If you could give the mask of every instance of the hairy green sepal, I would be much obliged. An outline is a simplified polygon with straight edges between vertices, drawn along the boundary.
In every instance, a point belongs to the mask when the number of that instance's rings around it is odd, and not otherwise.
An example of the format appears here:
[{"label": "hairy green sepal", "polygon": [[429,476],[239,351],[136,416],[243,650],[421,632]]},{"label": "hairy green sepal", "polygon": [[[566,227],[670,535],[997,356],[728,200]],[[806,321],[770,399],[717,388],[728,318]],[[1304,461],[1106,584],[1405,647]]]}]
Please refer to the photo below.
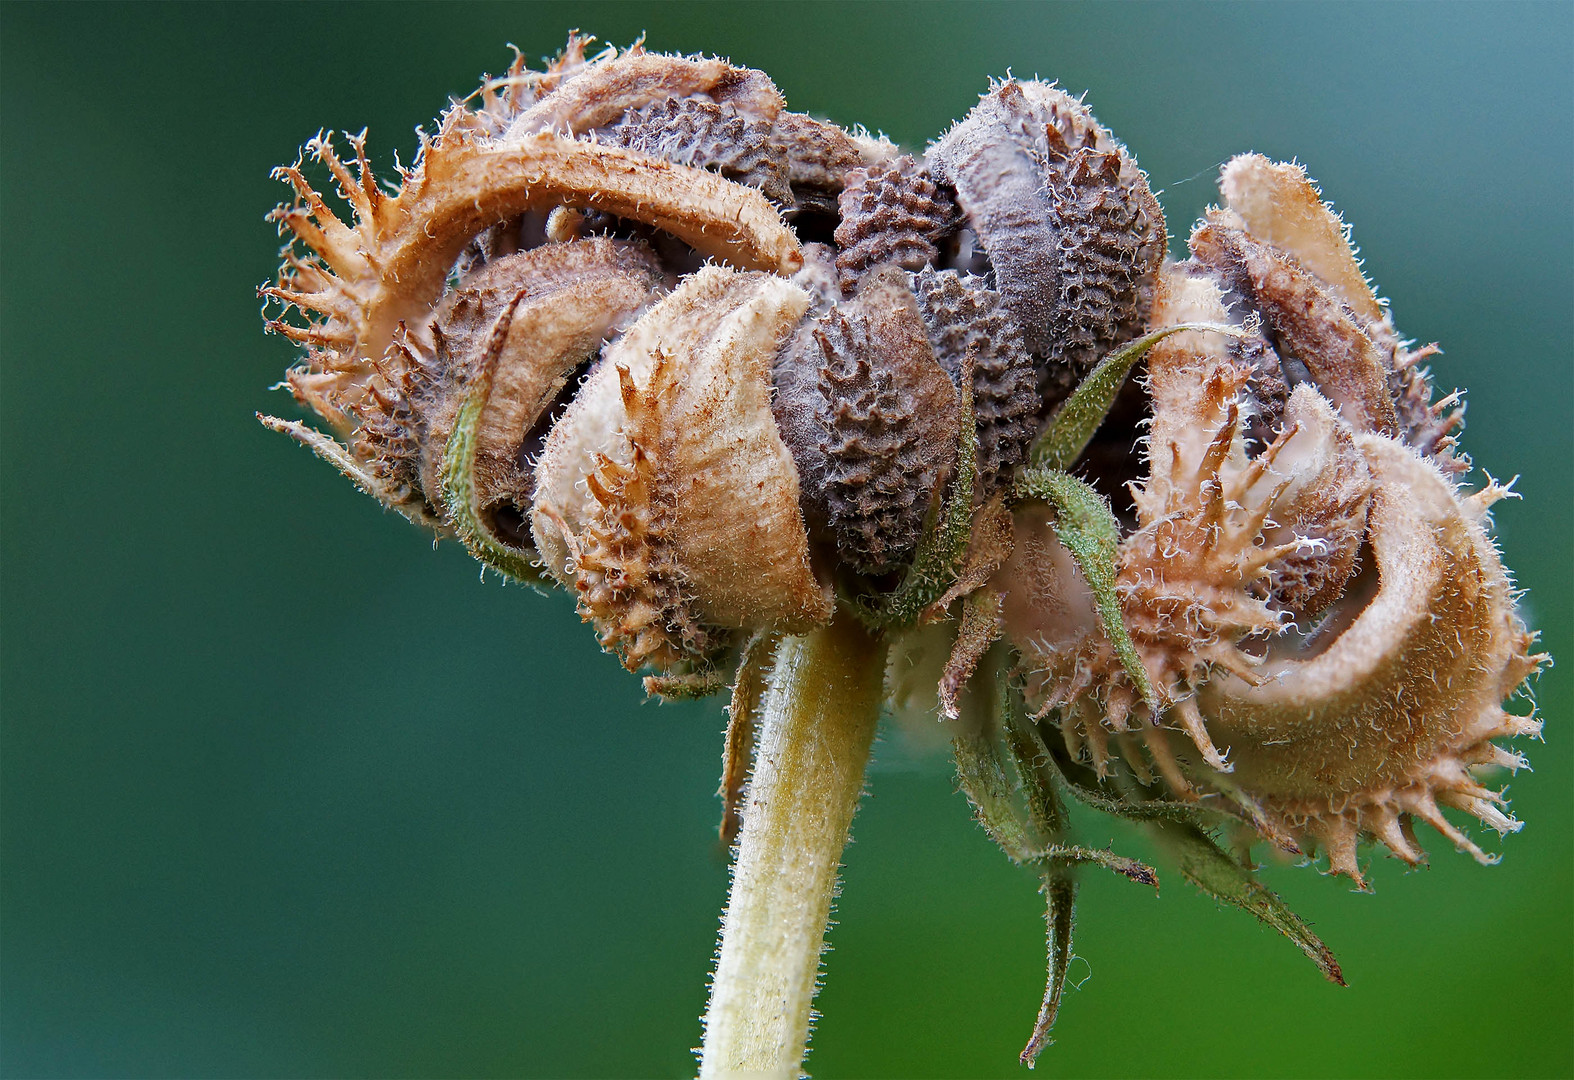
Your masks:
[{"label": "hairy green sepal", "polygon": [[514,580],[544,590],[551,584],[528,557],[498,542],[480,520],[475,496],[474,477],[476,430],[486,402],[491,380],[489,371],[468,394],[459,409],[452,432],[445,446],[441,472],[443,494],[451,525],[468,550],[484,565]]},{"label": "hairy green sepal", "polygon": [[[1052,1040],[1050,1034],[1058,1012],[1071,956],[1076,890],[1075,867],[1088,862],[1157,888],[1159,879],[1151,867],[1106,850],[1086,848],[1070,843],[1070,828],[1064,805],[1054,787],[1048,750],[1020,707],[1019,692],[1007,679],[1008,659],[998,645],[986,655],[993,730],[987,734],[960,733],[953,741],[959,781],[982,826],[1013,862],[1037,869],[1046,901],[1046,937],[1047,967],[1045,992],[1031,1037],[1021,1053],[1021,1061],[1030,1067]],[[1017,782],[1009,779],[999,745],[1003,740]]]},{"label": "hairy green sepal", "polygon": [[1147,826],[1154,838],[1176,864],[1182,875],[1210,897],[1248,912],[1292,941],[1316,964],[1326,978],[1340,985],[1345,985],[1340,966],[1330,950],[1284,902],[1280,897],[1258,881],[1252,871],[1223,850],[1205,831],[1193,825],[1155,820]]},{"label": "hairy green sepal", "polygon": [[1020,477],[1013,492],[1018,500],[1040,501],[1052,510],[1058,540],[1071,552],[1094,595],[1100,621],[1126,673],[1154,715],[1159,713],[1159,699],[1124,624],[1116,589],[1119,530],[1108,502],[1090,485],[1063,472],[1047,469],[1034,469]]},{"label": "hairy green sepal", "polygon": [[1211,331],[1237,337],[1243,335],[1240,329],[1222,324],[1204,323],[1186,323],[1162,328],[1133,341],[1110,354],[1087,375],[1062,405],[1030,450],[1028,461],[1030,468],[1069,469],[1081,455],[1106,417],[1133,367],[1154,346],[1169,336],[1182,331]]}]

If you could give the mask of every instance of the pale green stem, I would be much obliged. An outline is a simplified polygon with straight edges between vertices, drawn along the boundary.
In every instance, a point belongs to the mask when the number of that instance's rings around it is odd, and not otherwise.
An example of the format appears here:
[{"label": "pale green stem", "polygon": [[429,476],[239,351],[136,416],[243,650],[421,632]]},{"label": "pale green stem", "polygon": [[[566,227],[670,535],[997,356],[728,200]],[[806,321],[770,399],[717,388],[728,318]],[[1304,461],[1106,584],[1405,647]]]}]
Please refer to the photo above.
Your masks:
[{"label": "pale green stem", "polygon": [[811,1008],[840,859],[859,798],[883,696],[884,645],[844,615],[830,626],[781,642],[764,697],[754,770],[747,795],[708,1010],[700,1066],[701,1080],[746,1077],[799,1078],[809,1033]]}]

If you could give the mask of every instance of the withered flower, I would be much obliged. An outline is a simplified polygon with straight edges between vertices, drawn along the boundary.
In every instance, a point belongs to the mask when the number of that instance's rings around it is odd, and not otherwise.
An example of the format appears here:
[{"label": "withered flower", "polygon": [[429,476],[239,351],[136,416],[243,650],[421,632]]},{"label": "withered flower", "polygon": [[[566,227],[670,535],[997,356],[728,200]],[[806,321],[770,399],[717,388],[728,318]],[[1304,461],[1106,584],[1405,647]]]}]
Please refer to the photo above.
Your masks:
[{"label": "withered flower", "polygon": [[1064,798],[1143,822],[1191,882],[1275,925],[1340,982],[1330,950],[1256,878],[1244,854],[1258,838],[1365,884],[1358,843],[1369,838],[1412,865],[1423,858],[1416,820],[1485,862],[1491,857],[1444,810],[1459,809],[1501,833],[1519,828],[1485,773],[1525,764],[1502,740],[1538,733],[1539,720],[1502,708],[1541,664],[1487,526],[1502,484],[1465,493],[1454,395],[1434,404],[1421,350],[1402,339],[1361,273],[1343,227],[1299,168],[1245,155],[1223,169],[1223,202],[1193,230],[1187,262],[1166,262],[1166,224],[1137,162],[1079,100],[1044,82],[1002,81],[922,155],[787,109],[768,77],[721,60],[608,49],[592,57],[578,35],[542,72],[518,62],[446,113],[393,194],[374,179],[358,136],[351,169],[326,137],[307,144],[354,213],[337,218],[297,164],[278,170],[298,197],[273,215],[293,236],[278,280],[261,293],[305,317],[267,325],[305,347],[287,385],[328,430],[266,417],[336,465],[369,494],[516,581],[568,589],[602,644],[661,697],[731,692],[722,831],[737,853],[701,1060],[701,1075],[798,1074],[836,871],[881,708],[947,723],[962,787],[991,838],[1044,878],[1050,975],[1024,1064],[1048,1045],[1068,965],[1077,869],[1089,862],[1156,886],[1155,869],[1071,838]]}]

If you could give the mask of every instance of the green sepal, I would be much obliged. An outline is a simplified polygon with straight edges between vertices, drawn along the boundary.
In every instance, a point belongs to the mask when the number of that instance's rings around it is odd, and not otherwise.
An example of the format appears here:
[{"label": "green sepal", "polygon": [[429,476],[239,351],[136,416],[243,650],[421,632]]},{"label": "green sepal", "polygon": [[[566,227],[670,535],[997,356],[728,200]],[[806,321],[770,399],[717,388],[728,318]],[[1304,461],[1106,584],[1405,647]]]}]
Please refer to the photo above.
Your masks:
[{"label": "green sepal", "polygon": [[1023,474],[1017,481],[1013,493],[1018,500],[1039,500],[1053,509],[1058,540],[1072,553],[1095,598],[1100,620],[1123,667],[1149,709],[1158,716],[1160,701],[1123,621],[1116,589],[1119,531],[1109,503],[1090,485],[1065,473],[1049,469],[1034,469]]},{"label": "green sepal", "polygon": [[977,483],[978,442],[973,393],[973,366],[970,360],[959,375],[960,418],[957,451],[953,480],[940,512],[924,531],[911,562],[900,583],[884,597],[852,598],[849,603],[859,619],[874,630],[915,625],[924,609],[945,594],[961,573],[972,531],[974,491]]},{"label": "green sepal", "polygon": [[972,805],[976,819],[990,837],[1013,862],[1026,863],[1038,844],[1029,836],[1014,798],[1014,794],[1002,765],[994,739],[986,735],[962,734],[952,740],[960,788]]},{"label": "green sepal", "polygon": [[1050,756],[1048,764],[1062,782],[1065,790],[1081,803],[1098,811],[1133,821],[1170,821],[1201,826],[1217,819],[1200,805],[1165,799],[1126,799],[1109,795],[1094,783],[1087,783],[1071,775],[1060,761]]},{"label": "green sepal", "polygon": [[1067,873],[1047,874],[1042,891],[1046,899],[1046,936],[1047,972],[1045,993],[1029,1041],[1019,1055],[1020,1063],[1032,1069],[1039,1055],[1053,1043],[1051,1033],[1057,1017],[1072,953],[1072,936],[1074,923],[1076,883]]},{"label": "green sepal", "polygon": [[474,475],[476,428],[485,405],[491,380],[489,371],[469,393],[459,408],[452,432],[445,445],[441,469],[441,481],[444,503],[448,510],[450,524],[472,555],[484,565],[510,578],[543,592],[549,591],[553,583],[527,556],[498,542],[480,521],[475,502]]},{"label": "green sepal", "polygon": [[1209,896],[1247,911],[1292,941],[1316,964],[1326,978],[1342,986],[1346,985],[1339,964],[1329,949],[1285,903],[1280,897],[1258,881],[1251,870],[1225,851],[1202,830],[1191,825],[1168,822],[1151,822],[1148,827],[1157,842],[1175,862],[1182,875]]},{"label": "green sepal", "polygon": [[1236,337],[1244,334],[1239,328],[1213,323],[1187,323],[1162,328],[1128,343],[1107,356],[1085,377],[1057,411],[1029,451],[1029,467],[1064,470],[1070,468],[1082,454],[1103,422],[1133,367],[1152,347],[1173,334],[1184,331],[1213,331]]},{"label": "green sepal", "polygon": [[[1088,862],[1157,888],[1159,879],[1151,867],[1108,851],[1067,844],[1068,825],[1063,804],[1055,790],[1050,753],[1021,708],[1017,689],[1010,684],[1004,650],[998,645],[991,649],[982,668],[992,680],[992,731],[988,734],[961,734],[953,740],[960,785],[986,832],[1014,862],[1036,868],[1042,880],[1041,891],[1046,899],[1046,988],[1031,1036],[1019,1058],[1031,1068],[1041,1052],[1052,1043],[1051,1032],[1058,1013],[1071,956],[1076,884],[1074,873],[1077,865]],[[997,734],[1004,740],[1019,779],[1025,806],[1018,802],[999,749]]]},{"label": "green sepal", "polygon": [[[1064,843],[1069,833],[1064,806],[1055,790],[1050,776],[1041,763],[1049,761],[1049,754],[1041,739],[1015,706],[1014,695],[999,659],[993,666],[995,727],[1004,737],[1019,784],[1011,784],[996,739],[989,735],[961,734],[953,740],[959,784],[972,805],[978,821],[1003,852],[1016,863],[1046,869],[1090,863],[1142,883],[1158,887],[1157,873],[1144,863],[1105,850]],[[1021,790],[1024,803],[1018,804],[1016,791]]]},{"label": "green sepal", "polygon": [[528,290],[520,289],[495,321],[474,379],[458,409],[453,429],[445,445],[440,472],[440,483],[451,526],[473,556],[485,566],[542,592],[549,592],[553,583],[530,557],[497,541],[481,522],[475,497],[474,476],[477,425],[490,395],[497,363],[516,309]]}]

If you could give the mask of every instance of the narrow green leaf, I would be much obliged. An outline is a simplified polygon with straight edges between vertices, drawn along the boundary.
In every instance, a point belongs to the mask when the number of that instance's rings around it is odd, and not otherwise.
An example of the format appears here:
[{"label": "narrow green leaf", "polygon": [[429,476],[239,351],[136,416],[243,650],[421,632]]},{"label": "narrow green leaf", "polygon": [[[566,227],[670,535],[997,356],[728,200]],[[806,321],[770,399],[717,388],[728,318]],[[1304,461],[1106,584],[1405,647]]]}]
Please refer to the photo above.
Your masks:
[{"label": "narrow green leaf", "polygon": [[1208,820],[1206,811],[1198,804],[1162,799],[1131,799],[1110,795],[1093,784],[1085,783],[1069,775],[1058,760],[1051,755],[1049,763],[1066,790],[1077,800],[1093,809],[1129,820],[1142,821],[1164,820],[1199,825]]},{"label": "narrow green leaf", "polygon": [[490,394],[497,361],[517,306],[528,290],[522,288],[513,297],[494,324],[476,376],[459,408],[453,429],[445,445],[439,479],[451,525],[474,558],[509,578],[548,592],[552,583],[528,555],[499,543],[480,520],[474,485],[477,426]]},{"label": "narrow green leaf", "polygon": [[1001,691],[998,712],[1013,766],[1019,777],[1024,791],[1030,821],[1039,834],[1052,844],[1060,843],[1067,836],[1067,821],[1065,808],[1044,767],[1049,754],[1034,725],[1027,721],[1021,709],[1015,708],[1015,691],[1006,685]]},{"label": "narrow green leaf", "polygon": [[1154,821],[1148,826],[1154,837],[1175,861],[1182,875],[1204,892],[1216,899],[1247,911],[1291,940],[1315,963],[1327,979],[1345,986],[1340,967],[1330,950],[1278,896],[1259,882],[1251,871],[1222,849],[1203,831],[1190,825]]},{"label": "narrow green leaf", "polygon": [[474,478],[476,427],[485,403],[491,378],[487,377],[477,381],[486,384],[472,389],[459,409],[452,432],[445,446],[441,475],[444,500],[450,516],[450,523],[471,554],[485,565],[508,577],[544,591],[552,584],[529,557],[498,542],[484,526],[479,517],[475,499]]},{"label": "narrow green leaf", "polygon": [[1068,874],[1047,874],[1043,890],[1046,900],[1047,975],[1045,992],[1032,1035],[1020,1055],[1021,1064],[1033,1069],[1039,1054],[1053,1043],[1051,1032],[1057,1017],[1072,952],[1076,883]]},{"label": "narrow green leaf", "polygon": [[1029,836],[998,754],[994,739],[985,735],[963,734],[952,740],[960,787],[972,805],[976,818],[989,836],[1014,863],[1031,862],[1036,846]]},{"label": "narrow green leaf", "polygon": [[1028,852],[1021,862],[1031,865],[1066,865],[1086,863],[1098,866],[1138,883],[1158,888],[1159,882],[1157,871],[1152,867],[1137,860],[1122,856],[1106,849],[1054,844]]},{"label": "narrow green leaf", "polygon": [[1116,589],[1119,530],[1108,502],[1091,486],[1063,472],[1046,469],[1028,470],[1019,478],[1013,491],[1018,500],[1041,500],[1054,511],[1057,536],[1074,558],[1093,592],[1101,622],[1126,673],[1155,716],[1159,713],[1160,701],[1123,622]]},{"label": "narrow green leaf", "polygon": [[1175,325],[1159,329],[1123,346],[1103,359],[1083,380],[1057,411],[1029,452],[1029,465],[1036,468],[1069,469],[1081,455],[1106,417],[1132,368],[1152,347],[1173,334],[1184,331],[1212,331],[1240,338],[1243,332],[1238,328],[1221,324],[1196,323]]}]

